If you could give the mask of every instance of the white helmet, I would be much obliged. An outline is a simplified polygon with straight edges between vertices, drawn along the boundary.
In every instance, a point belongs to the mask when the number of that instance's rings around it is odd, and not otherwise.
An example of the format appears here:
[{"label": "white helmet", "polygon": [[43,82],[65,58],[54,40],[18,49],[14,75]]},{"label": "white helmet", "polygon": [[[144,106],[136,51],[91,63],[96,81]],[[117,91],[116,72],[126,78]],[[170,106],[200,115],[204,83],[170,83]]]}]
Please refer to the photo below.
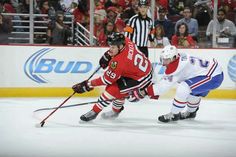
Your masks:
[{"label": "white helmet", "polygon": [[177,58],[178,52],[177,53],[177,48],[176,47],[171,45],[166,45],[168,46],[165,46],[161,52],[160,57],[161,64],[163,64],[163,59],[171,59],[169,60],[174,61],[175,58]]}]

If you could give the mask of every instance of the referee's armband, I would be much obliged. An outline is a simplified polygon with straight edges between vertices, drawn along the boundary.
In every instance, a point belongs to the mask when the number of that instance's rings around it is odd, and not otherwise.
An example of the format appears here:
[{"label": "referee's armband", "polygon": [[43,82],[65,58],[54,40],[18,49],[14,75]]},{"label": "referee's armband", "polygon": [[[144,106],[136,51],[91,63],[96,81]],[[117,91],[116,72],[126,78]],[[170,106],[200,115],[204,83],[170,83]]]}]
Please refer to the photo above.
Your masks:
[{"label": "referee's armband", "polygon": [[128,26],[127,25],[124,29],[124,32],[127,32],[132,34],[134,29],[132,27]]}]

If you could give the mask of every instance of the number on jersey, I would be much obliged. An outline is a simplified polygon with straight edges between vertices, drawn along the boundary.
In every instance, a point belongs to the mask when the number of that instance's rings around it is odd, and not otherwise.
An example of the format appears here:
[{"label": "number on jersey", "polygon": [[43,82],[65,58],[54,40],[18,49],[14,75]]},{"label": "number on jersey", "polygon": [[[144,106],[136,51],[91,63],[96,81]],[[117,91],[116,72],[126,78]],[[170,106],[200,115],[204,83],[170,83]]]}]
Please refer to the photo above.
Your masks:
[{"label": "number on jersey", "polygon": [[148,62],[146,58],[143,58],[145,57],[140,54],[136,54],[134,58],[134,65],[138,67],[141,71],[145,72],[147,70],[148,66]]},{"label": "number on jersey", "polygon": [[106,73],[106,75],[112,79],[115,79],[116,78],[116,74],[110,70],[109,69]]},{"label": "number on jersey", "polygon": [[196,62],[198,62],[200,66],[200,67],[207,68],[209,65],[209,61],[206,61],[205,59],[205,61],[199,58],[191,56],[190,59],[191,64],[196,64]]}]

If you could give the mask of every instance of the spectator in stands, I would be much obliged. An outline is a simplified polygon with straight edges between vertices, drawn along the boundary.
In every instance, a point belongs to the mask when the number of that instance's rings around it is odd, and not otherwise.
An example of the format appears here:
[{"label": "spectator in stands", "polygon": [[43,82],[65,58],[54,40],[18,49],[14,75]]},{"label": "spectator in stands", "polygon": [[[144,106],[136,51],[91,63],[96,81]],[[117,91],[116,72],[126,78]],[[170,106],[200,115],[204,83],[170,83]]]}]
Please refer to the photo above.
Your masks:
[{"label": "spectator in stands", "polygon": [[156,0],[156,6],[159,6],[160,9],[160,7],[164,8],[168,8],[169,4],[169,1],[167,0]]},{"label": "spectator in stands", "polygon": [[68,39],[71,35],[71,31],[69,27],[63,24],[64,17],[64,13],[61,11],[57,11],[56,16],[56,21],[51,21],[49,24],[47,33],[49,42],[49,44],[54,45],[67,45],[68,43]]},{"label": "spectator in stands", "polygon": [[[36,16],[34,20],[37,21],[43,21],[39,23],[38,22],[33,24],[35,25],[33,26],[40,27],[46,27],[49,25],[47,24],[49,20],[55,21],[55,12],[54,8],[49,6],[49,0],[43,0],[38,2],[39,8],[37,8],[36,13],[37,14],[46,14],[49,16]],[[34,43],[45,43],[46,41],[47,36],[46,34],[42,34],[41,32],[45,32],[45,29],[41,28],[34,28]]]},{"label": "spectator in stands", "polygon": [[[19,5],[18,10],[19,8],[19,13],[23,13],[28,14],[29,12],[29,8],[30,10],[29,4],[30,0],[22,0],[20,4]],[[24,17],[23,18],[24,20]]]},{"label": "spectator in stands", "polygon": [[68,11],[69,13],[72,8],[72,4],[73,6],[75,2],[76,6],[78,5],[78,1],[76,2],[73,1],[75,0],[60,0],[60,4],[62,11],[66,13],[67,13]]},{"label": "spectator in stands", "polygon": [[[3,3],[3,12],[6,13],[16,13],[16,9],[17,8],[13,7],[18,5],[12,0],[4,0],[0,3]],[[12,20],[16,20],[18,21],[20,20],[20,16],[16,15],[12,16],[11,17]],[[21,32],[19,31],[23,31],[23,29],[18,27],[19,28],[14,28],[14,32],[15,30]],[[21,26],[21,24],[22,23],[19,22],[15,23],[15,26]]]},{"label": "spectator in stands", "polygon": [[126,24],[127,24],[129,19],[133,16],[138,13],[137,9],[138,11],[138,7],[134,2],[136,1],[133,1],[127,4],[125,10],[124,8],[123,12],[120,17],[121,17],[121,18],[125,23]]},{"label": "spectator in stands", "polygon": [[94,34],[97,38],[102,31],[103,31],[104,25],[103,20],[105,19],[106,15],[106,11],[103,9],[98,9],[100,10],[95,10],[94,17]]},{"label": "spectator in stands", "polygon": [[2,0],[4,1],[0,1],[0,2],[2,6],[2,12],[7,13],[16,13],[16,11],[12,4],[11,4],[10,0]]},{"label": "spectator in stands", "polygon": [[192,17],[196,19],[197,19],[199,26],[206,26],[212,18],[212,14],[213,8],[211,1],[212,0],[198,0],[194,3],[192,11],[193,9]]},{"label": "spectator in stands", "polygon": [[[225,18],[226,14],[226,11],[223,9],[219,9],[217,13],[216,30],[216,36],[221,36],[232,37],[236,37],[236,29],[235,24],[231,21]],[[208,25],[207,28],[206,35],[207,37],[211,37],[213,33],[213,24],[214,24],[213,20],[211,20]]]},{"label": "spectator in stands", "polygon": [[68,12],[71,14],[73,14],[74,10],[77,8],[78,4],[77,2],[72,2],[70,6],[67,11]]},{"label": "spectator in stands", "polygon": [[104,3],[105,9],[108,9],[110,7],[116,7],[118,2],[118,0],[106,0],[105,5]]},{"label": "spectator in stands", "polygon": [[[223,8],[226,12],[227,13],[232,11],[236,11],[236,0],[218,0],[218,8]],[[210,0],[212,1],[212,5],[214,5],[214,0]]]},{"label": "spectator in stands", "polygon": [[176,22],[175,28],[175,32],[177,32],[177,26],[182,23],[186,23],[188,27],[188,31],[189,35],[191,35],[194,40],[197,41],[198,33],[198,23],[196,19],[192,18],[191,19],[192,14],[191,9],[189,7],[185,7],[183,11],[184,18],[183,18]]},{"label": "spectator in stands", "polygon": [[107,10],[107,18],[104,19],[104,23],[105,23],[109,22],[107,21],[115,23],[115,25],[117,29],[118,32],[123,32],[123,31],[125,27],[125,25],[124,21],[120,18],[119,19],[118,13],[116,7],[109,7]]},{"label": "spectator in stands", "polygon": [[48,14],[49,8],[49,4],[48,0],[42,0],[41,2],[40,0],[39,7],[39,13],[42,14]]},{"label": "spectator in stands", "polygon": [[63,11],[62,8],[61,4],[60,3],[61,0],[49,0],[49,6],[54,8],[55,11],[60,11],[58,10]]},{"label": "spectator in stands", "polygon": [[[168,8],[169,4],[168,6],[168,0],[155,0],[154,16],[154,20],[155,22],[158,18],[159,20],[159,12],[158,12],[160,8]],[[153,12],[152,10],[151,12]]]},{"label": "spectator in stands", "polygon": [[94,1],[95,5],[95,10],[105,9],[104,3],[105,5],[105,0],[96,0]]},{"label": "spectator in stands", "polygon": [[169,0],[169,11],[170,15],[183,15],[183,11],[184,7],[188,6],[186,5],[186,1],[184,0]]},{"label": "spectator in stands", "polygon": [[119,15],[120,18],[120,16],[123,12],[126,7],[127,7],[124,0],[120,0],[117,2],[116,9],[117,7],[117,11]]},{"label": "spectator in stands", "polygon": [[89,20],[89,16],[88,12],[87,1],[83,1],[85,0],[79,2],[77,7],[73,12],[74,17],[75,21],[76,22],[80,23],[82,25],[86,28],[88,28]]},{"label": "spectator in stands", "polygon": [[47,21],[50,19],[51,19],[51,20],[55,18],[55,11],[54,7],[50,6],[49,4],[49,0],[43,0],[39,2],[39,7],[37,11],[35,12],[38,14],[48,14],[48,17],[43,16],[41,17],[42,16],[38,16],[37,15],[36,20]]},{"label": "spectator in stands", "polygon": [[13,7],[16,11],[18,14],[18,9],[20,0],[10,0],[11,3]]},{"label": "spectator in stands", "polygon": [[[17,7],[17,9],[16,9],[18,13],[29,14],[29,1],[31,0],[21,0]],[[25,15],[27,16],[15,16],[15,20],[22,21],[20,20],[29,21],[29,16]],[[29,27],[25,27],[27,28],[16,28],[15,30],[18,32],[29,32]],[[14,25],[17,26],[29,26],[29,23],[25,22],[17,22],[16,24],[16,21]]]},{"label": "spectator in stands", "polygon": [[172,37],[171,44],[179,48],[192,48],[196,47],[196,44],[191,35],[189,35],[188,31],[188,27],[186,23],[182,23],[177,26],[177,30],[176,34]]},{"label": "spectator in stands", "polygon": [[109,21],[106,23],[105,23],[103,31],[101,32],[98,38],[99,46],[109,46],[107,42],[107,37],[113,33],[113,32],[117,32],[115,26],[115,24],[113,22]]},{"label": "spectator in stands", "polygon": [[155,26],[154,41],[154,47],[161,48],[162,48],[170,44],[170,43],[167,37],[165,37],[164,27],[161,25],[159,24]]},{"label": "spectator in stands", "polygon": [[165,36],[168,37],[169,40],[171,40],[172,36],[174,33],[174,25],[171,21],[167,19],[167,9],[162,7],[160,7],[158,11],[159,13],[159,19],[156,20],[154,24],[155,26],[158,25],[162,25],[164,29]]},{"label": "spectator in stands", "polygon": [[12,27],[11,19],[7,18],[5,18],[0,12],[0,44],[8,44],[8,38],[10,31],[11,33]]}]

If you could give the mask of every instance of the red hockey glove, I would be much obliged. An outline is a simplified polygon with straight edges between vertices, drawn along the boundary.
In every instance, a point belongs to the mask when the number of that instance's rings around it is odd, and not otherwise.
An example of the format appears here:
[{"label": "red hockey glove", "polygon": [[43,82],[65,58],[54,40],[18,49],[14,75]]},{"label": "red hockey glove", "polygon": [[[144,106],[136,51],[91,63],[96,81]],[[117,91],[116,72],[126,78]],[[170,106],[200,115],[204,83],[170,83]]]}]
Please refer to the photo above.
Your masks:
[{"label": "red hockey glove", "polygon": [[94,88],[89,87],[87,79],[86,81],[84,81],[80,83],[73,85],[72,90],[73,88],[74,92],[78,93],[82,94],[80,93],[84,93],[92,90]]},{"label": "red hockey glove", "polygon": [[133,102],[137,102],[141,99],[142,99],[147,95],[145,91],[146,90],[137,89],[135,90],[134,90],[130,93],[128,98],[127,99],[128,101]]},{"label": "red hockey glove", "polygon": [[107,50],[102,57],[101,57],[99,61],[99,65],[104,69],[109,65],[109,61],[111,60],[111,56],[107,53],[109,52]]}]

